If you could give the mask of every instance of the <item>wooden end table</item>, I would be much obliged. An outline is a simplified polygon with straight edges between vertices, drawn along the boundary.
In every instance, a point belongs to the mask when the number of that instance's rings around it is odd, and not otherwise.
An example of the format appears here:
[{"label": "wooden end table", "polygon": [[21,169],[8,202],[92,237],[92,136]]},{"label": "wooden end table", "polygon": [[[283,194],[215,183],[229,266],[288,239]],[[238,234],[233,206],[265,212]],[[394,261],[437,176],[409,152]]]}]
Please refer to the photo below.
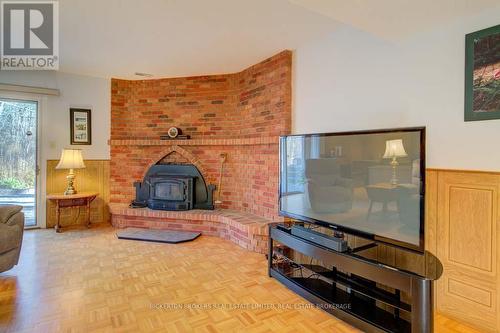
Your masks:
[{"label": "wooden end table", "polygon": [[83,206],[86,207],[87,219],[86,227],[89,227],[91,223],[90,218],[90,205],[93,200],[98,196],[98,192],[83,192],[72,195],[56,194],[51,194],[47,195],[47,200],[54,202],[56,205],[56,224],[55,229],[57,233],[61,233],[60,218],[60,212],[62,208],[69,208],[78,207],[79,209]]},{"label": "wooden end table", "polygon": [[385,213],[388,209],[388,204],[391,202],[397,202],[398,198],[398,194],[397,190],[399,185],[395,185],[388,183],[379,183],[375,184],[366,186],[367,193],[370,200],[370,203],[368,211],[367,219],[369,218],[372,212],[373,204],[375,202],[382,203],[382,211]]}]

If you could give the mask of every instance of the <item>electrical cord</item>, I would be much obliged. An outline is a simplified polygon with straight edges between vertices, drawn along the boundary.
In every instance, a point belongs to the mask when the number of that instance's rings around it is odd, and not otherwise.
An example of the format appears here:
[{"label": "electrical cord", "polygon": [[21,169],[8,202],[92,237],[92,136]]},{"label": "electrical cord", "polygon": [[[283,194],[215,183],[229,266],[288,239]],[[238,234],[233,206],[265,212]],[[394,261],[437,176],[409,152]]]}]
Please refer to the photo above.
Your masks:
[{"label": "electrical cord", "polygon": [[[300,277],[303,278],[311,278],[320,279],[321,275],[320,274],[315,272],[311,269],[305,267],[295,262],[291,259],[279,253],[280,254],[273,254],[273,261],[276,261],[277,264],[283,264],[287,263],[293,270],[290,274],[294,274],[295,272],[300,271]],[[309,276],[304,276],[304,271],[305,269],[312,272]],[[309,264],[312,268],[312,263],[314,259],[315,258],[311,258]]]},{"label": "electrical cord", "polygon": [[312,273],[312,274],[306,277],[307,278],[313,278],[311,277],[316,276],[316,279],[319,279],[321,277],[319,273]]}]

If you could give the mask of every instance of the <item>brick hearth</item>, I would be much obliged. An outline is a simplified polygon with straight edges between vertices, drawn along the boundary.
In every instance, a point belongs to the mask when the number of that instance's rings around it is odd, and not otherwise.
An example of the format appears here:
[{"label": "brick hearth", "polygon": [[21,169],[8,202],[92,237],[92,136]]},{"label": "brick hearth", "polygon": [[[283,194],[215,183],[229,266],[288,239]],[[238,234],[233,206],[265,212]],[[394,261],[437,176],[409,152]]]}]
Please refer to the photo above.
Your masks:
[{"label": "brick hearth", "polygon": [[206,235],[215,236],[232,241],[242,247],[256,252],[265,253],[267,248],[267,237],[269,220],[250,214],[227,209],[205,210],[175,211],[163,211],[153,210],[146,208],[134,209],[130,208],[125,204],[110,204],[110,209],[112,216],[112,222],[115,227],[135,227],[157,229],[179,230],[188,231],[199,231]]},{"label": "brick hearth", "polygon": [[[218,205],[218,214],[226,208],[230,212],[240,212],[243,218],[253,218],[257,221],[279,221],[278,208],[279,136],[291,132],[291,52],[284,51],[239,73],[223,75],[133,81],[112,79],[111,118],[111,187],[110,200],[112,207],[128,204],[135,196],[133,181],[141,181],[148,168],[160,161],[195,164],[209,184],[218,184],[221,153],[227,153],[227,161],[224,167],[221,198],[222,204]],[[112,208],[113,220],[120,227],[144,222],[143,226],[158,227],[158,223],[170,224],[163,214],[156,223],[151,221],[155,214],[139,217],[128,214],[116,216]],[[178,140],[168,141],[160,140],[160,135],[165,135],[171,126],[180,127],[183,133],[191,136],[191,140]],[[183,223],[189,224],[192,219],[184,219]],[[223,231],[217,234],[223,236]]]}]

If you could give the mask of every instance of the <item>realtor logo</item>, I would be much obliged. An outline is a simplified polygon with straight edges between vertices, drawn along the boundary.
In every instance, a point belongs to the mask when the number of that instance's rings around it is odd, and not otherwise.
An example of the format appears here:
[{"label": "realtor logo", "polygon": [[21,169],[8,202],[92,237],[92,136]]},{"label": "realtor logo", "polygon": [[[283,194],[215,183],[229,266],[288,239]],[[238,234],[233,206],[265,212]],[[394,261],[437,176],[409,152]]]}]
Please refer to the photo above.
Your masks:
[{"label": "realtor logo", "polygon": [[1,1],[1,48],[0,69],[5,70],[58,70],[58,1]]}]

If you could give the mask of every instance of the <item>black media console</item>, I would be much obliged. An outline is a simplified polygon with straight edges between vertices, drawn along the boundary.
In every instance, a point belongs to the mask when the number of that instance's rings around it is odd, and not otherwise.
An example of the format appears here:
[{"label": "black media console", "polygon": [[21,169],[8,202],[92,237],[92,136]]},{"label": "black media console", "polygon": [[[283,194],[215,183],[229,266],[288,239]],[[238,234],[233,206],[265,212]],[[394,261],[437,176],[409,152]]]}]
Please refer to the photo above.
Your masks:
[{"label": "black media console", "polygon": [[396,332],[433,333],[433,281],[440,277],[442,269],[437,259],[431,260],[436,267],[430,276],[424,276],[383,264],[360,255],[360,253],[376,245],[369,245],[344,252],[337,252],[306,239],[294,235],[282,225],[274,224],[269,228],[269,275],[277,279],[287,287],[324,310],[366,332]]}]

